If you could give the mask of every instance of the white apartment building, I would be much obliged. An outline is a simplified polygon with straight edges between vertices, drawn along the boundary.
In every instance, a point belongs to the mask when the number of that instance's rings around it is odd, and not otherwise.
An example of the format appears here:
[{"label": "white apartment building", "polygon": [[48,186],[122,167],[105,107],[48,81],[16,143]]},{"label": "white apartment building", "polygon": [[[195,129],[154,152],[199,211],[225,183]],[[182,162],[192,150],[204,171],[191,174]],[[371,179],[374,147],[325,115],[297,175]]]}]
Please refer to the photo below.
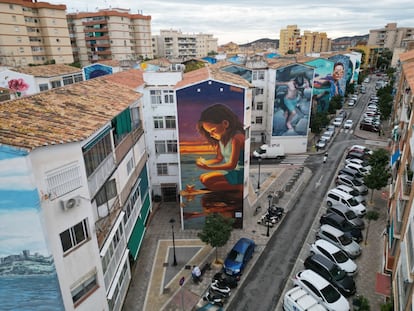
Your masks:
[{"label": "white apartment building", "polygon": [[[2,182],[0,186],[0,226],[5,229],[0,234],[0,263],[2,276],[6,276],[8,286],[2,283],[5,278],[0,278],[2,291],[7,290],[8,306],[16,310],[27,304],[31,310],[121,310],[131,277],[130,262],[137,258],[151,206],[150,190],[146,164],[147,158],[140,111],[140,95],[135,91],[103,78],[97,78],[89,81],[2,103],[0,111],[2,122],[0,129],[0,174]],[[21,290],[11,290],[17,287]]]},{"label": "white apartment building", "polygon": [[201,33],[195,34],[184,34],[180,31],[174,30],[161,30],[159,35],[153,35],[152,38],[153,55],[156,57],[165,57],[169,59],[173,59],[186,60],[190,58],[201,58],[207,56],[209,52],[217,52],[217,45],[218,39],[214,38],[212,34],[205,34]]},{"label": "white apartment building", "polygon": [[377,46],[381,49],[387,48],[392,51],[396,48],[402,47],[404,40],[412,38],[414,34],[414,27],[397,27],[397,23],[387,23],[384,28],[377,29],[373,29],[369,30],[369,36],[367,46]]},{"label": "white apartment building", "polygon": [[7,0],[0,3],[0,64],[15,67],[26,66],[30,64],[34,64],[38,65],[47,63],[66,64],[73,63],[73,58],[66,18],[66,5],[60,5],[50,4],[46,2],[11,0]]},{"label": "white apartment building", "polygon": [[104,9],[97,12],[87,12],[71,13],[67,14],[67,24],[69,28],[70,40],[74,54],[74,59],[79,62],[83,66],[103,60],[116,60],[120,61],[127,60],[153,59],[151,43],[151,16],[147,16],[140,14],[132,14],[129,9],[117,9]]}]

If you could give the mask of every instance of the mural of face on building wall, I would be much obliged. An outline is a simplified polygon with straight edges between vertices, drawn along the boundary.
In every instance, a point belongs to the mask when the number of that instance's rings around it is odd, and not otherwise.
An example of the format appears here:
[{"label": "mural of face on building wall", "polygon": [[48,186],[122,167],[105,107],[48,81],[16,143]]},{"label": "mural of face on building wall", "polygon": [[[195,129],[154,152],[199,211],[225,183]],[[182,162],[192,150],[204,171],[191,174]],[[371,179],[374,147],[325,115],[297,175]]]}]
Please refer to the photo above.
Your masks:
[{"label": "mural of face on building wall", "polygon": [[274,103],[272,136],[306,136],[309,123],[311,97],[312,93],[312,82],[314,69],[307,66],[297,64],[281,68],[276,71],[275,96]]},{"label": "mural of face on building wall", "polygon": [[203,228],[205,217],[211,213],[220,213],[224,216],[235,218],[235,227],[241,227],[242,223],[244,172],[244,150],[245,138],[243,122],[244,118],[244,90],[224,84],[211,81],[186,88],[177,91],[177,117],[178,121],[181,171],[181,203],[185,228]]},{"label": "mural of face on building wall", "polygon": [[329,79],[331,86],[331,97],[340,95],[341,96],[345,96],[346,87],[349,82],[351,78],[349,67],[350,60],[348,56],[340,54],[328,58],[336,63],[334,65],[332,75]]},{"label": "mural of face on building wall", "polygon": [[53,258],[48,249],[42,226],[39,198],[37,191],[33,185],[30,170],[25,159],[27,155],[23,152],[3,146],[0,149],[0,266],[0,293],[1,309],[6,310],[64,310],[62,301]]}]

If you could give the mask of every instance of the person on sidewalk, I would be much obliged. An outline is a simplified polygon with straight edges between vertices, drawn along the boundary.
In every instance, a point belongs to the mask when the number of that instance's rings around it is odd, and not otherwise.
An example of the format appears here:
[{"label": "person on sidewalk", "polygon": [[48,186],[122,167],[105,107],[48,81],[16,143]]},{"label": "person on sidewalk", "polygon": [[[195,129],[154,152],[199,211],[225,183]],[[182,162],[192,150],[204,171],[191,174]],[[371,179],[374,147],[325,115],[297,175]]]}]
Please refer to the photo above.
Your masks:
[{"label": "person on sidewalk", "polygon": [[201,271],[199,267],[198,266],[194,266],[192,272],[192,277],[194,281],[194,282],[198,283],[201,282]]}]

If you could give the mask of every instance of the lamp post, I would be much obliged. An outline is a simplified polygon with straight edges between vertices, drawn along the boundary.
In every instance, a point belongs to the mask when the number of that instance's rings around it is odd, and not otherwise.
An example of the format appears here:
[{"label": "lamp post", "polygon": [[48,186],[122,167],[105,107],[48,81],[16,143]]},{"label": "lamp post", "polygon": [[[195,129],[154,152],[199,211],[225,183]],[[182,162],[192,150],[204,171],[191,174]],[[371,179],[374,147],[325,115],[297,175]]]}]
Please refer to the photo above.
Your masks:
[{"label": "lamp post", "polygon": [[258,178],[257,189],[259,192],[260,188],[260,172],[261,162],[262,160],[260,156],[258,159]]},{"label": "lamp post", "polygon": [[[267,232],[266,236],[269,237],[270,235],[270,220],[268,217],[267,222]],[[271,202],[273,197],[270,193],[267,198],[268,198],[269,205],[268,210],[268,212],[270,212]]]},{"label": "lamp post", "polygon": [[170,221],[169,221],[171,224],[172,232],[173,248],[173,266],[176,266],[177,264],[175,248],[175,244],[174,231],[174,225],[175,219],[170,219]]}]

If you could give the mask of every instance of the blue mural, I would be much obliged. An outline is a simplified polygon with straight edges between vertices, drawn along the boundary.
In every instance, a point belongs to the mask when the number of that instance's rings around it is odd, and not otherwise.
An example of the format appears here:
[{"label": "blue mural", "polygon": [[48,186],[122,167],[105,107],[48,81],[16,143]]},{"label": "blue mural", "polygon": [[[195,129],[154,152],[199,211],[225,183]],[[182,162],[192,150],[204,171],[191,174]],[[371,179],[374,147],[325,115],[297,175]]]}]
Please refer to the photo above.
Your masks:
[{"label": "blue mural", "polygon": [[7,146],[0,146],[0,274],[0,298],[2,310],[64,310],[64,308],[52,255],[48,250],[42,225],[39,197],[36,189],[32,182],[31,172],[26,159],[27,153]]},{"label": "blue mural", "polygon": [[92,79],[97,77],[106,75],[114,73],[112,67],[100,64],[92,64],[92,65],[84,67],[83,70],[85,78],[85,80],[87,80]]},{"label": "blue mural", "polygon": [[329,108],[329,103],[331,99],[331,86],[329,82],[329,77],[333,71],[334,62],[323,58],[319,58],[305,63],[315,68],[315,73],[313,82],[312,103],[312,114],[319,112],[327,112]]},{"label": "blue mural", "polygon": [[297,64],[281,68],[276,71],[275,95],[274,102],[273,123],[272,136],[307,136],[310,113],[312,89],[312,82],[314,74],[314,69],[308,66]]},{"label": "blue mural", "polygon": [[242,77],[244,79],[249,82],[252,82],[252,70],[250,70],[246,68],[238,66],[229,66],[221,69],[221,70],[238,75]]}]

